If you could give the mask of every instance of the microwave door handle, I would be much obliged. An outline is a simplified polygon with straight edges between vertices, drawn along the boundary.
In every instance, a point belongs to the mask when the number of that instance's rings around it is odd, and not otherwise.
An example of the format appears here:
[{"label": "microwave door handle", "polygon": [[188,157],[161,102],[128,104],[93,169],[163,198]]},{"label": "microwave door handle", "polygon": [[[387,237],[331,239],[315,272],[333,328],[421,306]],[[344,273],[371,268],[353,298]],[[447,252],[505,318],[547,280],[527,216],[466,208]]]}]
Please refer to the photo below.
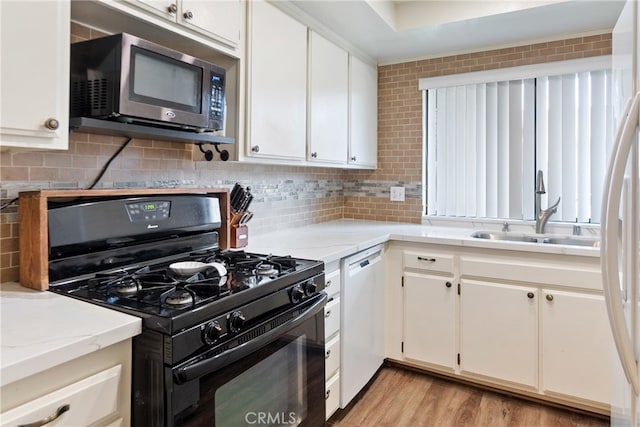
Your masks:
[{"label": "microwave door handle", "polygon": [[296,327],[317,314],[323,309],[327,298],[323,292],[318,299],[297,317],[290,320],[262,335],[241,345],[215,356],[193,363],[173,369],[174,381],[177,384],[182,384],[201,377],[207,374],[212,373],[254,352],[264,346],[274,341],[285,332]]}]

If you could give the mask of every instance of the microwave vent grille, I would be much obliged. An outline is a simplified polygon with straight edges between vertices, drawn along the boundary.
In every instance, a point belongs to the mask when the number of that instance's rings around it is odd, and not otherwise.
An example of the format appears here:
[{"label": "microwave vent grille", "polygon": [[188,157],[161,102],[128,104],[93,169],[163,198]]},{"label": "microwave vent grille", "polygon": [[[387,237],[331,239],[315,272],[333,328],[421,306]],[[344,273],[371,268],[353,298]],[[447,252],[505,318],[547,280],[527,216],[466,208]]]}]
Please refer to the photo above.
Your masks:
[{"label": "microwave vent grille", "polygon": [[107,79],[96,79],[92,80],[87,80],[72,82],[71,103],[72,116],[76,117],[100,115],[105,113],[108,109],[107,102],[108,84]]}]

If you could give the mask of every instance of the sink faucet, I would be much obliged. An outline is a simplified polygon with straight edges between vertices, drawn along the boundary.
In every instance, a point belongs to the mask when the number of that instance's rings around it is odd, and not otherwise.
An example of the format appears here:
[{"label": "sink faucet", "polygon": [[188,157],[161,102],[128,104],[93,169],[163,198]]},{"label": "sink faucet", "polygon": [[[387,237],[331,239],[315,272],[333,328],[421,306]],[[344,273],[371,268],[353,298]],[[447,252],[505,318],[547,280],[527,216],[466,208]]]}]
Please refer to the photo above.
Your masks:
[{"label": "sink faucet", "polygon": [[557,207],[560,202],[560,196],[555,204],[544,210],[541,207],[541,196],[546,193],[543,178],[543,174],[542,170],[538,170],[536,184],[536,194],[535,205],[536,213],[536,221],[535,230],[537,234],[543,234],[545,231],[545,226],[549,219],[553,214],[557,212]]}]

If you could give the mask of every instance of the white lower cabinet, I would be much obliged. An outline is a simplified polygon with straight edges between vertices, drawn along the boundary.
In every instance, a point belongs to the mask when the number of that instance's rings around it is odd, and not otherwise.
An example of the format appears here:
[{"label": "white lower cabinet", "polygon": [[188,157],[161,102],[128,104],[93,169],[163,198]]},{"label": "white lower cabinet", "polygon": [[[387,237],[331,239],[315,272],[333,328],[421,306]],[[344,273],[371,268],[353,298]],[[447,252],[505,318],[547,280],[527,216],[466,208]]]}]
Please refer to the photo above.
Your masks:
[{"label": "white lower cabinet", "polygon": [[125,340],[36,374],[5,385],[0,390],[0,425],[10,427],[26,425],[71,426],[113,427],[130,425],[131,391],[131,340]]},{"label": "white lower cabinet", "polygon": [[436,366],[454,372],[456,365],[456,295],[456,287],[453,283],[453,277],[441,277],[410,272],[406,272],[404,276],[404,340],[403,351],[406,358],[420,360]]},{"label": "white lower cabinet", "polygon": [[326,419],[329,419],[339,407],[340,392],[340,380],[339,376],[340,366],[340,301],[341,279],[341,271],[339,263],[337,262],[327,265],[325,279],[325,291],[328,296],[328,302],[325,308],[325,375]]},{"label": "white lower cabinet", "polygon": [[479,281],[461,280],[460,314],[460,368],[462,373],[470,375],[478,375],[525,386],[533,389],[537,388],[538,359],[537,308],[537,288],[515,286]]},{"label": "white lower cabinet", "polygon": [[540,302],[541,308],[541,322],[542,388],[545,393],[565,395],[602,403],[610,402],[612,391],[611,384],[612,364],[611,360],[614,346],[609,327],[604,297],[598,295],[543,289],[543,296]]},{"label": "white lower cabinet", "polygon": [[614,347],[609,327],[602,289],[599,258],[595,256],[581,256],[484,249],[404,242],[391,244],[388,254],[385,296],[385,357],[410,366],[536,398],[605,414],[610,412]]},{"label": "white lower cabinet", "polygon": [[[3,426],[38,425],[45,425],[40,423],[55,425],[84,426],[93,425],[101,420],[108,419],[118,412],[118,392],[122,367],[118,365],[65,387],[3,413],[0,416]],[[114,425],[110,422],[96,425]]]}]

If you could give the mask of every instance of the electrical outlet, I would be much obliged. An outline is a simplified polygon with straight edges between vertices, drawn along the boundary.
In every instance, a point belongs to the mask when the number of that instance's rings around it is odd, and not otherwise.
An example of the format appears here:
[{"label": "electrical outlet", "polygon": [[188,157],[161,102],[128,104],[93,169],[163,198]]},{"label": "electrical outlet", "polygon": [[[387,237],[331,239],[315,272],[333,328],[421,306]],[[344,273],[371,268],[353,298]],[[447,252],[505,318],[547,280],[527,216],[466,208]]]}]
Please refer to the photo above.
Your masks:
[{"label": "electrical outlet", "polygon": [[390,200],[393,201],[405,201],[405,188],[403,187],[390,187]]}]

